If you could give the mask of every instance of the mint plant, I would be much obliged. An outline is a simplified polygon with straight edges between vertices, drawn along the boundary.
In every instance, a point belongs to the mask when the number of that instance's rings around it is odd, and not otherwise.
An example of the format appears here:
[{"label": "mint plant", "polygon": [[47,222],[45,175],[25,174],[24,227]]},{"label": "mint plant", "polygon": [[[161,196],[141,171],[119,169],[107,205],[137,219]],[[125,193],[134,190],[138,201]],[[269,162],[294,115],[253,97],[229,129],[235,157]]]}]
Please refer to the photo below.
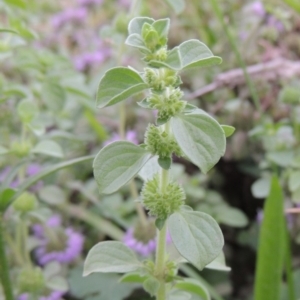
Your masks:
[{"label": "mint plant", "polygon": [[[221,58],[213,55],[206,45],[195,39],[189,40],[170,50],[167,47],[167,39],[170,23],[169,19],[156,20],[146,17],[136,17],[128,25],[129,35],[125,44],[137,48],[144,55],[143,60],[147,65],[141,73],[130,67],[116,67],[108,70],[100,81],[97,97],[97,107],[102,108],[116,104],[142,92],[147,92],[147,97],[137,103],[143,108],[157,111],[156,124],[149,124],[145,136],[144,144],[138,145],[125,141],[113,142],[102,149],[95,158],[93,163],[94,173],[100,193],[110,194],[115,192],[139,174],[147,174],[142,190],[140,200],[151,218],[155,218],[155,224],[157,228],[157,245],[155,262],[148,260],[142,261],[123,243],[116,241],[104,241],[94,246],[89,252],[84,265],[84,276],[97,272],[129,273],[122,278],[126,282],[139,282],[143,284],[144,289],[158,300],[173,299],[177,296],[181,299],[189,299],[191,290],[195,293],[203,296],[203,289],[197,282],[177,276],[178,262],[188,261],[200,270],[216,259],[222,257],[223,235],[216,221],[206,213],[195,211],[185,204],[185,193],[183,188],[172,179],[171,172],[173,155],[186,158],[206,173],[217,163],[226,150],[226,137],[233,133],[234,127],[221,125],[207,113],[184,100],[184,95],[180,88],[180,72],[191,68],[211,66],[221,63]],[[167,253],[166,240],[168,231],[174,245],[180,255],[180,259],[173,258],[171,253]]]}]

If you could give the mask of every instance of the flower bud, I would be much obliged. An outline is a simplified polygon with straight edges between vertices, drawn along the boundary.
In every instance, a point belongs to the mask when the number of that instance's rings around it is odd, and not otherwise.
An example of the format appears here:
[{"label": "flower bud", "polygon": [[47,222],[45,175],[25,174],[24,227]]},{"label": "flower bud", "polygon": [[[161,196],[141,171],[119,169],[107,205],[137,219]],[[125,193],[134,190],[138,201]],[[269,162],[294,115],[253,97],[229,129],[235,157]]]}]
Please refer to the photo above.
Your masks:
[{"label": "flower bud", "polygon": [[19,291],[21,293],[29,293],[36,294],[40,292],[45,286],[45,281],[41,268],[37,267],[33,268],[26,268],[21,271],[17,279]]},{"label": "flower bud", "polygon": [[179,184],[174,182],[170,182],[167,186],[162,192],[159,184],[159,176],[157,175],[150,180],[145,183],[142,190],[142,199],[143,203],[147,210],[149,210],[149,214],[158,218],[159,219],[166,220],[170,215],[179,210],[184,203],[185,198],[185,194],[183,190],[179,185]]},{"label": "flower bud", "polygon": [[25,192],[14,201],[13,206],[15,210],[25,213],[31,211],[35,208],[37,201],[37,199],[35,195],[31,193],[27,192]]}]

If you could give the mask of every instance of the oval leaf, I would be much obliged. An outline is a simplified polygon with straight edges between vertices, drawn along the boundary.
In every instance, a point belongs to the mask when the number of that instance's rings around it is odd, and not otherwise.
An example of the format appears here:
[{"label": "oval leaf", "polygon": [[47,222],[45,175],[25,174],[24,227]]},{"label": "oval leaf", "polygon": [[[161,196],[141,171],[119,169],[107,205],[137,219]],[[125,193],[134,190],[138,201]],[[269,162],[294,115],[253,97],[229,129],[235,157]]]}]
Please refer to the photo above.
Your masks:
[{"label": "oval leaf", "polygon": [[49,156],[58,157],[60,158],[64,156],[63,151],[60,145],[53,141],[49,140],[45,140],[40,142],[30,151],[33,153],[49,155]]},{"label": "oval leaf", "polygon": [[206,266],[205,268],[221,271],[230,271],[231,269],[230,267],[226,266],[225,257],[223,252],[221,252],[218,257]]},{"label": "oval leaf", "polygon": [[224,155],[226,146],[226,141],[225,134],[219,123],[202,110],[199,109],[189,114],[181,115],[171,119],[171,125],[174,136],[178,144],[185,155],[196,165],[200,168],[203,173],[207,173],[219,160],[222,155]]},{"label": "oval leaf", "polygon": [[127,45],[140,49],[144,50],[147,53],[151,53],[151,52],[146,46],[142,38],[139,34],[135,33],[130,35],[129,35],[125,42]]},{"label": "oval leaf", "polygon": [[213,55],[213,54],[206,45],[198,40],[194,39],[186,41],[179,45],[179,50],[181,58],[182,65],[182,69],[186,69],[196,67],[205,67],[207,66],[220,64],[223,60],[221,58]]},{"label": "oval leaf", "polygon": [[147,17],[137,17],[133,19],[129,22],[128,29],[129,35],[134,34],[141,34],[142,28],[145,22],[146,23],[150,24],[154,23],[155,20],[151,18]]},{"label": "oval leaf", "polygon": [[124,141],[119,141],[110,144],[102,149],[95,158],[93,165],[94,171],[94,176],[98,184],[100,193],[110,194],[116,191],[131,180],[136,175],[146,162],[150,159],[151,155],[150,153],[138,146],[132,143]]},{"label": "oval leaf", "polygon": [[221,126],[224,131],[226,137],[230,137],[235,131],[235,128],[233,126],[225,125],[221,125]]},{"label": "oval leaf", "polygon": [[112,272],[119,273],[123,273],[135,271],[141,267],[141,263],[137,260],[136,256],[133,251],[126,246],[122,242],[114,241],[104,241],[106,242],[101,242],[92,247],[88,254],[84,264],[83,276],[86,276],[92,273],[98,272],[107,273]]},{"label": "oval leaf", "polygon": [[168,228],[174,244],[180,254],[200,270],[202,270],[205,266],[211,262],[221,253],[224,242],[222,231],[216,221],[208,215],[204,213],[196,211],[188,211],[184,211],[177,212],[171,215],[168,221]]},{"label": "oval leaf", "polygon": [[176,288],[180,290],[183,290],[192,294],[192,295],[196,295],[201,297],[199,298],[202,300],[209,300],[211,299],[208,291],[206,287],[200,282],[194,279],[186,279],[183,281],[181,281],[176,284],[175,287]]},{"label": "oval leaf", "polygon": [[108,106],[115,104],[132,96],[148,88],[148,86],[143,80],[139,74],[131,69],[123,67],[118,67],[111,69],[105,73],[100,82],[97,94],[97,106],[100,108]]}]

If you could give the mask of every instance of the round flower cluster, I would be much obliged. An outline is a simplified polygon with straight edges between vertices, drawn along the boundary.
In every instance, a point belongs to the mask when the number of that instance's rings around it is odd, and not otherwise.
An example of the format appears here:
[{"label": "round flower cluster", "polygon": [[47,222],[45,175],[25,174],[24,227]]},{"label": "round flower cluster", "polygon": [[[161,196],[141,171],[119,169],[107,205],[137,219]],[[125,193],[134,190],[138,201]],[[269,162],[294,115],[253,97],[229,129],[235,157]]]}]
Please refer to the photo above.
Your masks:
[{"label": "round flower cluster", "polygon": [[145,140],[146,148],[149,151],[154,155],[158,155],[160,158],[164,158],[169,157],[174,153],[174,154],[179,157],[183,155],[180,148],[174,138],[173,135],[167,133],[163,131],[158,127],[152,124],[150,124],[147,129],[145,136]]},{"label": "round flower cluster", "polygon": [[36,248],[35,255],[37,260],[40,265],[44,265],[52,261],[56,261],[60,263],[69,263],[73,261],[81,254],[83,246],[84,240],[83,236],[72,228],[61,228],[61,218],[57,215],[53,215],[47,222],[45,228],[40,224],[35,224],[32,229],[35,235],[40,241],[40,246]]},{"label": "round flower cluster", "polygon": [[185,194],[183,190],[178,183],[172,182],[169,183],[163,193],[160,188],[159,176],[157,175],[150,180],[146,182],[143,187],[141,195],[142,195],[142,199],[143,203],[151,216],[154,216],[161,220],[165,220],[173,213],[179,210],[184,203],[185,198]]}]

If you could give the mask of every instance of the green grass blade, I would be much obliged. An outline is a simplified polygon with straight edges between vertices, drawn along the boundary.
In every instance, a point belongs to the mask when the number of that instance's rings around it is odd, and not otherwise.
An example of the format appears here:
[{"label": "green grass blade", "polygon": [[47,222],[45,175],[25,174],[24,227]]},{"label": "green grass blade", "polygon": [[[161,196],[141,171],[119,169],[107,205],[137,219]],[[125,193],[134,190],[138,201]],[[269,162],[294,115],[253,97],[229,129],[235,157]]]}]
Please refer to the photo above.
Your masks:
[{"label": "green grass blade", "polygon": [[273,176],[271,184],[271,190],[269,196],[266,200],[264,208],[264,217],[260,231],[258,255],[256,269],[254,299],[257,300],[280,300],[280,292],[282,276],[283,263],[285,248],[285,228],[283,213],[283,194],[277,177]]}]

